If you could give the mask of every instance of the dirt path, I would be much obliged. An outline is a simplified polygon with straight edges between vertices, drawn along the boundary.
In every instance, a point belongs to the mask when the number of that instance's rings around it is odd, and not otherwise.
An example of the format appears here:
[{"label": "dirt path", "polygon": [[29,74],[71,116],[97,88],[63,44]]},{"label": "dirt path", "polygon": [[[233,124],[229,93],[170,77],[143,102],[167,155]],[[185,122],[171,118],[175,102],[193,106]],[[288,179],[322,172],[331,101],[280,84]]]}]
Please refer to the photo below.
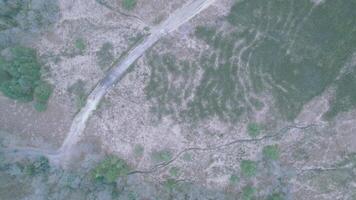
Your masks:
[{"label": "dirt path", "polygon": [[120,79],[127,70],[137,59],[143,55],[145,51],[151,47],[161,38],[173,31],[211,5],[216,0],[191,0],[182,7],[169,16],[167,20],[166,20],[157,27],[153,27],[151,33],[144,41],[129,52],[125,58],[115,67],[109,71],[90,94],[87,99],[87,103],[74,118],[69,132],[67,136],[58,151],[58,159],[64,162],[70,157],[72,147],[81,139],[88,120],[92,113],[97,107],[102,98],[103,98],[110,88],[114,86],[116,82]]}]

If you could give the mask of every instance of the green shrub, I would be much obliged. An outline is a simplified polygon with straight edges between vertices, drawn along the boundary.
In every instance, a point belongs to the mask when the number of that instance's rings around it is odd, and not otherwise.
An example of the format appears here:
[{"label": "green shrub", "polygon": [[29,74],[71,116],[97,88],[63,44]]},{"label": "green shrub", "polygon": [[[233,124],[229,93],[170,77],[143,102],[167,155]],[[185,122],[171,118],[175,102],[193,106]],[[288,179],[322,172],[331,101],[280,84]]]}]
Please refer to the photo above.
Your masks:
[{"label": "green shrub", "polygon": [[75,40],[75,47],[78,52],[78,54],[82,55],[82,53],[83,55],[85,51],[87,46],[86,43],[86,42],[83,38],[79,38]]},{"label": "green shrub", "polygon": [[256,123],[249,123],[247,127],[248,134],[252,137],[254,138],[260,135],[262,127],[260,127],[262,126]]},{"label": "green shrub", "polygon": [[279,154],[280,156],[278,145],[267,145],[269,146],[265,146],[262,151],[264,157],[271,160],[278,160],[279,158]]},{"label": "green shrub", "polygon": [[137,1],[135,0],[122,0],[122,4],[123,8],[127,10],[131,10],[135,8],[137,4]]},{"label": "green shrub", "polygon": [[43,174],[49,172],[50,168],[49,162],[48,159],[42,156],[36,160],[29,163],[24,167],[24,172],[26,175],[33,176],[40,174]]},{"label": "green shrub", "polygon": [[0,57],[0,89],[3,94],[9,98],[23,102],[29,102],[35,99],[35,108],[42,111],[46,109],[46,104],[49,99],[52,92],[51,86],[47,83],[41,80],[41,66],[37,59],[36,51],[34,49],[18,46],[9,49],[10,54],[5,58]]},{"label": "green shrub", "polygon": [[92,170],[91,175],[93,179],[98,181],[102,181],[106,183],[114,183],[117,179],[119,177],[125,176],[129,173],[130,169],[127,163],[123,160],[114,156],[109,156],[104,160],[100,163]]},{"label": "green shrub", "polygon": [[50,97],[52,93],[52,89],[51,85],[45,82],[41,81],[41,83],[40,81],[34,91],[34,97],[35,101],[43,103],[43,102],[47,102]]},{"label": "green shrub", "polygon": [[247,177],[251,177],[256,175],[257,169],[257,163],[255,161],[247,160],[242,160],[240,164],[241,172],[243,176]]},{"label": "green shrub", "polygon": [[242,190],[242,200],[251,200],[255,199],[255,197],[256,189],[251,186],[245,186]]}]

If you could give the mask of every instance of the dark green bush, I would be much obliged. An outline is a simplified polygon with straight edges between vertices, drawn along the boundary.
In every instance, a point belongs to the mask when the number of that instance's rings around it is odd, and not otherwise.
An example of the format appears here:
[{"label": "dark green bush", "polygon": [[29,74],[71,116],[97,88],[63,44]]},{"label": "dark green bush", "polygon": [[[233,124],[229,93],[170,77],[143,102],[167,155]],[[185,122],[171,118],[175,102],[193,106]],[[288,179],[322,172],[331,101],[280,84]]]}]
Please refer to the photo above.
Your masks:
[{"label": "dark green bush", "polygon": [[137,4],[137,1],[135,0],[122,0],[122,4],[123,8],[127,10],[131,10],[135,8]]},{"label": "dark green bush", "polygon": [[247,160],[242,160],[240,164],[241,172],[243,176],[247,177],[251,177],[256,175],[257,169],[257,163],[255,161]]},{"label": "dark green bush", "polygon": [[35,106],[36,110],[43,111],[46,109],[47,102],[52,92],[52,87],[47,83],[41,80],[41,66],[37,59],[36,51],[33,49],[19,46],[9,49],[9,55],[5,58],[0,56],[0,91],[6,96],[12,99],[17,100],[23,102],[29,102],[35,99]]},{"label": "dark green bush", "polygon": [[256,123],[249,123],[247,127],[247,130],[249,135],[254,138],[258,136],[259,136],[260,133],[262,128],[260,127],[262,126]]},{"label": "dark green bush", "polygon": [[100,163],[92,170],[91,175],[93,179],[98,181],[102,181],[106,183],[115,183],[118,177],[126,176],[130,170],[130,169],[127,163],[123,160],[115,156],[110,156]]}]

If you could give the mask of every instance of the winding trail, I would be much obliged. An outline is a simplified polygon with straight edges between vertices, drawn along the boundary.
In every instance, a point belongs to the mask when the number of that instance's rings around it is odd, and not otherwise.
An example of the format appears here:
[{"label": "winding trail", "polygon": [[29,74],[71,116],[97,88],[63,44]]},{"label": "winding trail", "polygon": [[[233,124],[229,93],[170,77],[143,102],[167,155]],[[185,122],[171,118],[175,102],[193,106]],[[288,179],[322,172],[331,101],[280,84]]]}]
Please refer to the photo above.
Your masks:
[{"label": "winding trail", "polygon": [[111,87],[113,87],[118,80],[122,77],[129,67],[160,39],[171,32],[175,30],[180,26],[185,23],[205,9],[211,5],[216,0],[191,0],[173,13],[162,23],[158,27],[153,27],[150,35],[140,44],[130,51],[116,67],[112,68],[89,95],[87,99],[86,105],[82,108],[74,118],[68,134],[58,151],[57,154],[51,154],[60,162],[65,161],[70,155],[71,150],[74,145],[78,143],[82,136],[88,120],[92,113],[97,107],[99,103]]}]

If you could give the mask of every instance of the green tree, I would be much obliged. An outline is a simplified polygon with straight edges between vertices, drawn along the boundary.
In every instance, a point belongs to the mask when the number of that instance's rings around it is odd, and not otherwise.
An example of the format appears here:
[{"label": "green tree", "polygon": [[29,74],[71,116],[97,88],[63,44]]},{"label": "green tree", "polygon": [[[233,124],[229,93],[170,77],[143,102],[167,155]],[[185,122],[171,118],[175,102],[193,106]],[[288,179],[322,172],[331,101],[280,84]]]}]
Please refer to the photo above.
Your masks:
[{"label": "green tree", "polygon": [[130,170],[130,169],[127,163],[123,160],[115,156],[108,156],[105,160],[100,163],[92,170],[91,174],[93,179],[96,180],[103,181],[106,183],[115,183],[118,177],[126,176]]},{"label": "green tree", "polygon": [[247,177],[251,177],[256,175],[257,169],[257,163],[255,161],[247,160],[242,160],[240,164],[241,172],[243,176]]}]

